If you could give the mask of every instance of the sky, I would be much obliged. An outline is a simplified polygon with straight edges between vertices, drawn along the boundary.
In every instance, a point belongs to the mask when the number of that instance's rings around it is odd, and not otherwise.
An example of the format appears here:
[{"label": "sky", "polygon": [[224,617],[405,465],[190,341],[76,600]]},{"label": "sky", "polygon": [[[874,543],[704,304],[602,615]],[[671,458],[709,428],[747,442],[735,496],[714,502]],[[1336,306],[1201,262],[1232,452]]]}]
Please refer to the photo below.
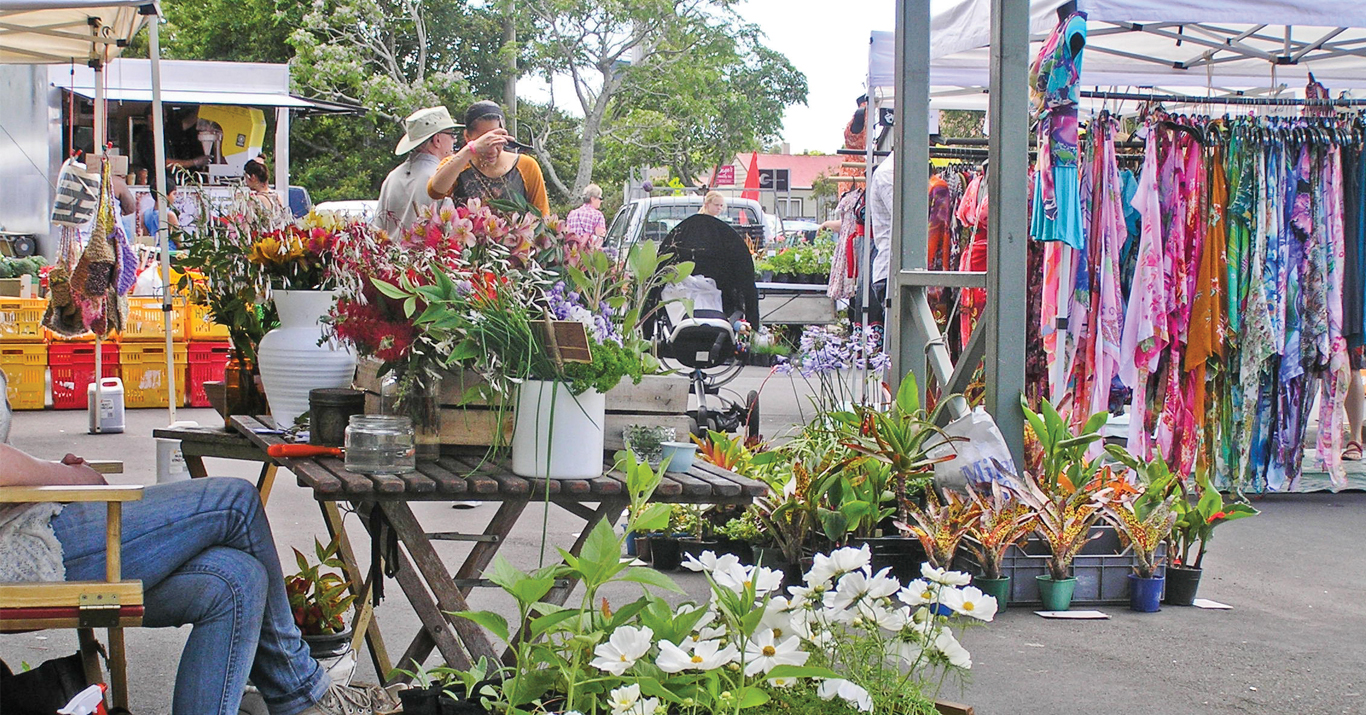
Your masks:
[{"label": "sky", "polygon": [[[745,20],[759,26],[766,36],[765,45],[785,55],[793,65],[807,77],[809,91],[807,104],[790,107],[785,114],[782,141],[788,142],[793,153],[812,151],[832,153],[842,145],[844,128],[856,108],[855,99],[863,93],[866,82],[868,37],[871,30],[893,30],[896,0],[742,0],[734,9]],[[556,82],[556,100],[562,109],[580,115],[569,80]],[[549,98],[548,88],[538,80],[525,78],[518,83],[518,94],[541,101]]]},{"label": "sky", "polygon": [[896,0],[748,0],[736,6],[737,12],[746,20],[759,26],[766,33],[765,45],[787,56],[793,65],[807,76],[809,91],[807,106],[795,105],[785,112],[783,140],[789,143],[794,154],[814,150],[831,153],[843,144],[843,128],[856,108],[855,99],[863,93],[866,82],[868,37],[872,30],[893,30]]}]

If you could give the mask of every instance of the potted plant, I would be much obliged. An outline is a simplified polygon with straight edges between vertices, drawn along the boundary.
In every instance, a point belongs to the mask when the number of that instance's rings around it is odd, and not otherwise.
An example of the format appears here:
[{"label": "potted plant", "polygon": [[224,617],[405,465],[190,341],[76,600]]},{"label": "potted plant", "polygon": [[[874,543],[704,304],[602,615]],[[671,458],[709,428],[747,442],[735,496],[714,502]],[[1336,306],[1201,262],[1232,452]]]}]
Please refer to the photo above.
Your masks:
[{"label": "potted plant", "polygon": [[340,542],[335,538],[326,548],[315,538],[315,551],[316,561],[312,562],[298,549],[294,550],[299,571],[285,579],[287,594],[294,619],[315,660],[336,657],[349,652],[352,630],[346,626],[344,615],[351,606],[355,596],[347,593],[349,585],[340,573],[323,569],[341,569],[343,565],[337,554]]},{"label": "potted plant", "polygon": [[1034,515],[1024,503],[997,480],[985,485],[968,483],[970,496],[977,505],[977,517],[970,522],[966,534],[966,545],[975,557],[981,573],[973,578],[973,583],[985,593],[995,598],[999,609],[1004,609],[1008,606],[1011,590],[1011,577],[1002,571],[1002,561],[1007,550],[1019,544],[1031,530]]},{"label": "potted plant", "polygon": [[719,541],[717,554],[730,553],[736,555],[742,564],[755,564],[754,547],[763,543],[763,526],[752,504],[732,518],[729,519],[716,530]]},{"label": "potted plant", "polygon": [[[643,583],[679,593],[681,589],[664,575],[631,567],[619,559],[622,538],[602,522],[586,535],[581,554],[572,561],[524,573],[499,556],[483,574],[515,600],[514,614],[466,611],[452,614],[476,622],[508,646],[510,670],[489,700],[493,712],[658,713],[662,712],[735,713],[744,710],[771,713],[881,712],[886,713],[934,712],[933,696],[945,679],[966,673],[972,657],[957,639],[963,625],[992,620],[995,604],[974,587],[958,588],[967,575],[927,568],[909,585],[872,570],[867,549],[843,548],[824,556],[789,598],[776,598],[781,578],[769,568],[740,565],[731,557],[705,553],[691,566],[705,577],[709,596],[700,604],[646,593],[631,603],[604,602],[602,589]],[[639,531],[662,528],[639,483],[650,467],[636,463],[624,470],[634,518],[627,528]],[[581,596],[550,614],[540,602],[560,577],[580,582]],[[539,638],[517,638],[509,624],[522,624]]]},{"label": "potted plant", "polygon": [[681,513],[678,524],[685,536],[678,540],[682,558],[686,561],[688,557],[697,558],[705,551],[718,551],[719,541],[715,533],[715,527],[707,517],[712,505],[675,505]]},{"label": "potted plant", "polygon": [[755,343],[750,347],[750,365],[762,367],[771,367],[778,364],[778,358],[787,356],[791,353],[790,348],[780,342]]},{"label": "potted plant", "polygon": [[623,439],[627,449],[633,452],[641,459],[647,462],[653,467],[658,467],[663,455],[663,443],[675,440],[676,432],[674,428],[665,426],[632,424],[627,426],[623,430]]},{"label": "potted plant", "polygon": [[976,501],[950,490],[944,490],[942,498],[933,489],[925,492],[925,506],[909,501],[904,508],[910,518],[909,522],[897,521],[896,525],[902,532],[918,539],[925,548],[929,562],[937,568],[952,568],[960,543],[978,517],[980,508]]},{"label": "potted plant", "polygon": [[692,512],[684,505],[677,504],[665,507],[668,511],[668,517],[662,529],[650,532],[648,537],[652,568],[661,571],[673,571],[678,569],[682,560],[680,539],[688,534],[692,526]]},{"label": "potted plant", "polygon": [[1227,522],[1253,516],[1260,512],[1246,502],[1229,500],[1210,484],[1209,477],[1202,473],[1195,476],[1196,487],[1186,492],[1186,485],[1182,482],[1183,494],[1177,502],[1177,518],[1172,533],[1173,554],[1167,570],[1168,578],[1167,602],[1176,605],[1191,605],[1196,597],[1202,573],[1202,563],[1216,527]]},{"label": "potted plant", "polygon": [[1159,483],[1131,498],[1122,497],[1105,501],[1103,517],[1116,528],[1121,544],[1131,548],[1135,561],[1134,572],[1128,575],[1130,582],[1130,609],[1141,612],[1158,612],[1164,583],[1163,575],[1158,572],[1162,558],[1159,550],[1170,535],[1176,518],[1171,506],[1179,499],[1177,495],[1167,496]]},{"label": "potted plant", "polygon": [[487,657],[481,657],[467,670],[461,670],[442,665],[431,668],[419,667],[414,671],[399,669],[394,671],[412,678],[413,685],[398,692],[404,715],[484,715],[489,712],[485,703],[496,696],[496,685],[503,677],[505,669],[491,663]]}]

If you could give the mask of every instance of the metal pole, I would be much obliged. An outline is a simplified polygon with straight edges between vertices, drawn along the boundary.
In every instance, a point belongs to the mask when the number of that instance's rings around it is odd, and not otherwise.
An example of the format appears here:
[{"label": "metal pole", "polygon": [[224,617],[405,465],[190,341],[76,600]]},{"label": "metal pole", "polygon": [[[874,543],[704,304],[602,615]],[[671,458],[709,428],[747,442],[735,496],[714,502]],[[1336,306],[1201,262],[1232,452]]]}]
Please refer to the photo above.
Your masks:
[{"label": "metal pole", "polygon": [[[103,78],[104,65],[101,57],[94,60],[94,95],[92,139],[93,153],[87,160],[88,165],[94,159],[93,163],[101,178],[101,197],[108,188],[102,184],[104,175],[102,164],[104,152],[105,119]],[[95,418],[90,433],[99,434],[102,429],[100,410],[102,398],[102,349],[101,338],[97,333],[96,338],[95,367]]]},{"label": "metal pole", "polygon": [[1027,284],[1027,186],[1028,140],[1027,71],[1029,44],[1029,0],[992,0],[992,32],[989,110],[991,166],[988,175],[988,250],[987,271],[988,297],[982,318],[988,331],[985,364],[986,407],[996,421],[1018,465],[1023,465],[1023,416],[1019,404],[1024,385],[1026,301],[1020,297]]},{"label": "metal pole", "polygon": [[165,337],[169,423],[174,424],[176,420],[177,396],[172,317],[174,289],[171,283],[170,266],[169,233],[166,202],[167,186],[163,106],[161,94],[161,78],[159,36],[159,17],[156,13],[155,5],[146,5],[143,11],[151,15],[149,22],[149,54],[151,71],[154,157],[157,189],[154,193],[159,220],[157,240],[160,251],[160,259],[163,284],[163,309]]},{"label": "metal pole", "polygon": [[280,107],[276,109],[275,164],[276,191],[285,207],[290,208],[289,186],[290,182],[289,160],[290,150],[290,127],[291,117],[289,108]]},{"label": "metal pole", "polygon": [[894,164],[894,185],[892,258],[888,294],[893,297],[887,323],[886,345],[897,344],[889,381],[895,391],[905,373],[914,373],[923,397],[928,380],[926,348],[931,337],[913,318],[912,298],[925,295],[925,287],[902,288],[900,272],[904,270],[925,270],[928,241],[928,119],[929,93],[930,0],[897,0],[895,38],[895,95],[898,106],[895,141],[898,158]]}]

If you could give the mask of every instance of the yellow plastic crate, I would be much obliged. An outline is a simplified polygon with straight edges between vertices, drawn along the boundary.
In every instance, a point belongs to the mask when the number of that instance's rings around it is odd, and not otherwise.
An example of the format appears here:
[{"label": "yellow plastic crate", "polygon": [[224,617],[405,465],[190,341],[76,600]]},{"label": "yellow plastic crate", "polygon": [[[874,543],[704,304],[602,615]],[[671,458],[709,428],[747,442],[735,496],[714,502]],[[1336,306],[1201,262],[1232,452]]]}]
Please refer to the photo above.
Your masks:
[{"label": "yellow plastic crate", "polygon": [[[125,407],[130,408],[164,408],[168,406],[168,397],[166,387],[166,353],[164,343],[120,343],[120,369],[125,392]],[[188,363],[188,346],[184,343],[175,345],[173,357],[176,376],[176,390],[177,406],[183,406],[186,401],[186,375]]]},{"label": "yellow plastic crate", "polygon": [[0,342],[20,342],[39,343],[44,340],[45,332],[42,323],[47,304],[46,299],[0,298]]},{"label": "yellow plastic crate", "polygon": [[[120,341],[164,341],[166,336],[162,300],[158,297],[134,297],[128,299],[128,311]],[[185,298],[175,296],[170,314],[172,321],[172,335],[174,340],[183,342],[186,338],[186,321]]]},{"label": "yellow plastic crate", "polygon": [[229,331],[227,326],[218,324],[212,320],[209,306],[190,303],[186,308],[189,339],[193,341],[221,341],[229,337]]},{"label": "yellow plastic crate", "polygon": [[4,371],[7,381],[7,392],[9,401],[14,409],[33,409],[42,410],[45,406],[45,385],[47,354],[47,346],[41,342],[19,343],[8,343],[0,344],[0,371]]}]

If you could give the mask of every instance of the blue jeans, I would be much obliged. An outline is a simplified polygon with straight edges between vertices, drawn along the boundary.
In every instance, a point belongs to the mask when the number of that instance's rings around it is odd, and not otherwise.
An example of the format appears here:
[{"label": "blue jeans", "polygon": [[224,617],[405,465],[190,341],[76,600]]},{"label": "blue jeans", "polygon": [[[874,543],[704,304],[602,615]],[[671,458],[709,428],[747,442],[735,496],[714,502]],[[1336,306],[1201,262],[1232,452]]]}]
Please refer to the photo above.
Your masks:
[{"label": "blue jeans", "polygon": [[[179,661],[172,715],[236,715],[249,674],[273,715],[293,715],[308,708],[321,697],[331,682],[305,646],[291,613],[273,537],[256,489],[249,481],[235,478],[208,478],[146,487],[143,499],[123,506],[122,577],[144,582],[145,627],[194,626]],[[51,522],[63,549],[67,580],[103,580],[105,575],[105,506],[101,503],[72,503]]]}]

